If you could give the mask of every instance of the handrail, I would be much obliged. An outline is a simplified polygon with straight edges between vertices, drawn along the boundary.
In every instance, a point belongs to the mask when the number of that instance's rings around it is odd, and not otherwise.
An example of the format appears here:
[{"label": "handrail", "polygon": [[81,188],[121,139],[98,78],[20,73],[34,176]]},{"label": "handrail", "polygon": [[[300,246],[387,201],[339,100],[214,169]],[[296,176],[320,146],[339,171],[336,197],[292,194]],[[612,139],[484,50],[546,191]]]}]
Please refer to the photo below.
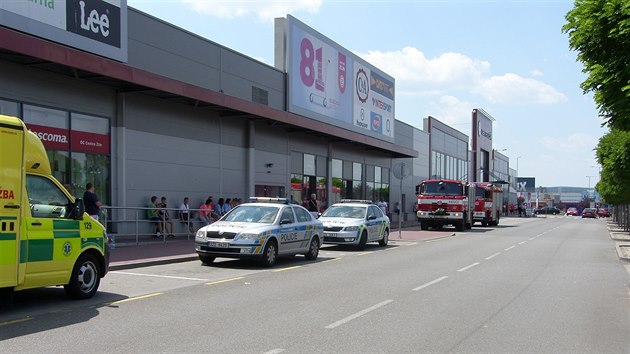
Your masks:
[{"label": "handrail", "polygon": [[[148,210],[153,210],[156,208],[146,207],[133,207],[101,206],[101,211],[99,216],[99,220],[106,228],[112,247],[120,246],[137,245],[160,242],[166,244],[170,240],[165,236],[160,238],[156,238],[156,231],[153,225],[156,221],[147,219],[146,215]],[[190,232],[191,226],[194,231],[207,223],[194,217],[201,209],[189,209],[189,217],[187,222],[179,218],[179,208],[157,208],[160,210],[166,210],[169,214],[169,220],[161,220],[162,226],[162,230],[165,231],[167,222],[172,222],[173,227],[172,229],[175,240],[180,239],[184,236],[188,240],[195,236],[195,232]]]}]

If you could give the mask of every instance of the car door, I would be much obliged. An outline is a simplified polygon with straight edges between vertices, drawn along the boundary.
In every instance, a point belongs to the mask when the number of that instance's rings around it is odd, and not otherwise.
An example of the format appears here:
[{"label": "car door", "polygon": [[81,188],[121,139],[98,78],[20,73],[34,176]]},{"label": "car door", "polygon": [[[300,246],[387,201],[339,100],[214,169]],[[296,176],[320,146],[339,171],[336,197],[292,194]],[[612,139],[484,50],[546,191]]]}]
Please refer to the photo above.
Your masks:
[{"label": "car door", "polygon": [[[380,221],[378,220],[379,212],[379,208],[373,205],[369,205],[367,213],[367,220],[366,220],[368,232],[368,240],[375,240],[379,238],[380,226]],[[382,215],[382,211],[380,214]]]},{"label": "car door", "polygon": [[308,250],[310,244],[310,240],[315,230],[313,223],[311,214],[305,209],[298,206],[294,206],[293,209],[297,220],[298,238],[302,241],[296,245],[296,250],[299,252],[304,252]]},{"label": "car door", "polygon": [[298,229],[295,217],[293,212],[293,208],[289,206],[282,208],[280,217],[279,234],[279,244],[278,248],[280,254],[287,254],[296,253],[297,244],[300,242]]}]

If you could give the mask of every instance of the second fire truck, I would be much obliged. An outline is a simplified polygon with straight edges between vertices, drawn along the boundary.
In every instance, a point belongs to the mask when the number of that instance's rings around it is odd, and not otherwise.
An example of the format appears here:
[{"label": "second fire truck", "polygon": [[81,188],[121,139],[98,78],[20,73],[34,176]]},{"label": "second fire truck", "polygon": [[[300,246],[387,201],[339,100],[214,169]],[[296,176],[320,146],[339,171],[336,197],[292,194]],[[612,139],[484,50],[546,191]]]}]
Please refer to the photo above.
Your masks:
[{"label": "second fire truck", "polygon": [[473,222],[480,222],[482,226],[494,226],[498,225],[502,209],[503,201],[503,192],[501,187],[489,182],[475,182],[471,184],[474,189],[475,200]]}]

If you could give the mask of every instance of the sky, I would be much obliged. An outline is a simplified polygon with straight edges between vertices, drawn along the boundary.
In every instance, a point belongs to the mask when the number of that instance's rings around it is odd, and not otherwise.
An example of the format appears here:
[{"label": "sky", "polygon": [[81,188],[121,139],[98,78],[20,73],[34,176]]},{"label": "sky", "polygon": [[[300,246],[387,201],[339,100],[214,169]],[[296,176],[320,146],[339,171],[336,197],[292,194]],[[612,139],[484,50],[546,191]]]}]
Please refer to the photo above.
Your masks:
[{"label": "sky", "polygon": [[568,35],[562,32],[566,13],[574,7],[573,1],[563,0],[361,0],[225,1],[203,0],[128,0],[128,5],[197,35],[270,65],[274,64],[274,18],[291,15],[394,78],[396,87],[395,118],[420,129],[424,118],[432,116],[471,137],[472,109],[481,108],[494,118],[493,131],[493,147],[510,158],[510,168],[517,169],[520,177],[535,177],[537,186],[551,187],[558,186],[594,187],[599,179],[599,169],[594,150],[600,137],[606,133],[591,94],[584,94],[579,85],[586,79],[582,63],[576,61],[577,53],[569,49]]}]

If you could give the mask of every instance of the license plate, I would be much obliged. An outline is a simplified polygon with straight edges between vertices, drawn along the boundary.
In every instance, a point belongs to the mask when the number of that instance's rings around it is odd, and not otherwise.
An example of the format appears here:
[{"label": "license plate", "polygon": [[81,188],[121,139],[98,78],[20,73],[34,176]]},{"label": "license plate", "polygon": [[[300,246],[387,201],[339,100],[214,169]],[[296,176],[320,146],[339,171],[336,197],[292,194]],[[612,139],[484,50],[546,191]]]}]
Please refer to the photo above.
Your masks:
[{"label": "license plate", "polygon": [[229,243],[227,242],[217,242],[209,241],[208,244],[209,247],[222,248],[227,248],[229,247]]},{"label": "license plate", "polygon": [[324,237],[336,237],[336,234],[334,233],[330,233],[324,232]]}]

